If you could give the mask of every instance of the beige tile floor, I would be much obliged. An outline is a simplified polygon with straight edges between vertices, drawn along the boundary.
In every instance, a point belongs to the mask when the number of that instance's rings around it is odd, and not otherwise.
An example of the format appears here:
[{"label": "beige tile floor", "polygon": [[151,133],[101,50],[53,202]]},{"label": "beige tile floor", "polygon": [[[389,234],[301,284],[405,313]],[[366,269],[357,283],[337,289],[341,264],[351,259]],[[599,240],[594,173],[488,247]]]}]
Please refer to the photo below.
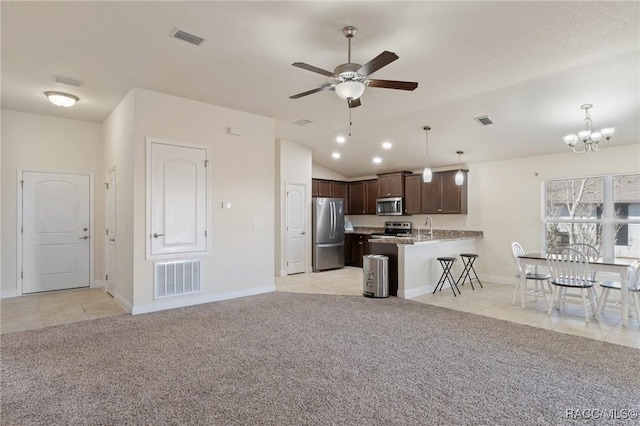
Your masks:
[{"label": "beige tile floor", "polygon": [[13,298],[4,299],[0,300],[0,333],[6,333],[40,328],[109,316],[117,315],[125,313],[106,292],[99,288],[83,288],[69,290],[41,293]]},{"label": "beige tile floor", "polygon": [[[546,312],[541,296],[537,301],[532,297],[528,300],[526,308],[522,308],[519,303],[512,305],[515,286],[483,282],[483,289],[474,282],[476,290],[472,291],[468,283],[461,287],[462,294],[455,298],[450,289],[446,288],[435,294],[427,294],[412,299],[418,302],[505,320],[512,322],[590,338],[640,349],[640,323],[635,316],[631,317],[628,328],[621,325],[621,313],[619,309],[607,308],[599,321],[591,320],[589,324],[585,323],[582,306],[569,304],[562,307],[560,312],[554,310],[549,317]],[[285,277],[276,277],[276,291],[308,293],[355,295],[362,296],[362,269],[349,267],[339,270],[292,275]]]}]

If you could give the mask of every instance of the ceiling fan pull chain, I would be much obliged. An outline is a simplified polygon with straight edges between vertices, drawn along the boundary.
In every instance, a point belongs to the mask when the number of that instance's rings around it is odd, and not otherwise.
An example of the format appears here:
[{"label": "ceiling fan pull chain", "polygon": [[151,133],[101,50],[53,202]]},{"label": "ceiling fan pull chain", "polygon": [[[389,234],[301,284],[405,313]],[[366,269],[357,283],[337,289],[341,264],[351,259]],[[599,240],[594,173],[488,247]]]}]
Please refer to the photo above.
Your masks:
[{"label": "ceiling fan pull chain", "polygon": [[349,110],[349,136],[351,137],[352,120],[352,112],[350,108]]}]

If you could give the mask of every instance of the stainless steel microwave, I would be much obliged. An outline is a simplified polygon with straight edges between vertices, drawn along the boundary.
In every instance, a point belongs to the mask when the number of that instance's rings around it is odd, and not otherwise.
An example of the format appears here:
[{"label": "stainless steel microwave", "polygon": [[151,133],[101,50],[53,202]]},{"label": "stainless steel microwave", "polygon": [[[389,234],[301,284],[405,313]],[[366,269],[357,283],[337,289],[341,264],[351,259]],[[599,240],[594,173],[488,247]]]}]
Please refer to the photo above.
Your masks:
[{"label": "stainless steel microwave", "polygon": [[403,201],[402,197],[391,197],[389,198],[378,198],[376,201],[376,214],[379,215],[388,216],[403,215]]}]

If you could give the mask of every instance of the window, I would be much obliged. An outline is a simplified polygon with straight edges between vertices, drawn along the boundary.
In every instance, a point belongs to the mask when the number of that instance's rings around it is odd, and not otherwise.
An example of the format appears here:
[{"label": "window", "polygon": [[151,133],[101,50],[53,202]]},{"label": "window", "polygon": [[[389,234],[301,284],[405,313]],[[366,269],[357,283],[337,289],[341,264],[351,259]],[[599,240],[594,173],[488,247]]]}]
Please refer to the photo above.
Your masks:
[{"label": "window", "polygon": [[569,244],[584,243],[595,246],[603,258],[619,258],[640,259],[640,174],[634,174],[553,180],[546,181],[544,189],[545,215],[544,213],[545,245],[547,251]]}]

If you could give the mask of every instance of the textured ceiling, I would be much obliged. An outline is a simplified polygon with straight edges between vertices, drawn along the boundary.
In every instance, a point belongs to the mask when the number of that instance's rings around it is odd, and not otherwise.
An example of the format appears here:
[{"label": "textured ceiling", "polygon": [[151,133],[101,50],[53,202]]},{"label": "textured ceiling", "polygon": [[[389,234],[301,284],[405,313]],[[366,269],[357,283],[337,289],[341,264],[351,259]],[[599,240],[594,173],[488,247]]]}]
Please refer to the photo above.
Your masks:
[{"label": "textured ceiling", "polygon": [[[135,86],[275,118],[277,136],[311,146],[315,162],[351,178],[387,171],[421,169],[425,160],[425,125],[429,125],[430,164],[436,167],[457,164],[456,150],[464,150],[463,162],[471,163],[567,151],[561,136],[582,129],[584,116],[580,104],[594,103],[591,112],[595,127],[616,127],[614,145],[640,144],[640,15],[638,2],[145,2],[2,2],[2,108],[101,123],[130,89]],[[349,24],[360,29],[352,43],[352,60],[362,64],[387,49],[401,58],[373,74],[372,78],[417,81],[420,86],[413,92],[368,88],[362,98],[362,106],[352,110],[352,136],[339,146],[334,137],[348,132],[349,112],[345,102],[329,91],[290,101],[288,96],[317,87],[329,80],[323,76],[290,66],[299,60],[329,70],[347,61],[347,43],[340,29]],[[42,92],[57,89],[76,94],[82,100],[72,109],[60,109],[48,103]],[[175,27],[208,39],[200,48],[168,36]],[[85,81],[81,88],[59,85],[53,81],[54,74]],[[472,118],[487,114],[495,124],[482,128]],[[383,140],[393,142],[393,148],[385,152],[381,147]],[[313,122],[305,126],[291,124],[301,118]],[[380,166],[370,162],[373,156],[383,157]],[[330,157],[335,150],[343,155],[338,161]]]}]

